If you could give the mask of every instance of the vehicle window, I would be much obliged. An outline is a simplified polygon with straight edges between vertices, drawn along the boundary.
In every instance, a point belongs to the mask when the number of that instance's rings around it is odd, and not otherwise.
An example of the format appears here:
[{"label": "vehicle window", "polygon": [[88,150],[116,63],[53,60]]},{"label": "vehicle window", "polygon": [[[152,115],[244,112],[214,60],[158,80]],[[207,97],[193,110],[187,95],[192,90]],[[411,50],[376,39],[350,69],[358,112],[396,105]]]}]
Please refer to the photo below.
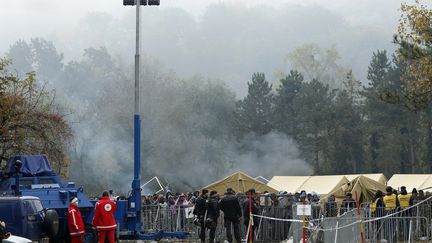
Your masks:
[{"label": "vehicle window", "polygon": [[39,212],[43,210],[43,207],[40,201],[38,200],[31,200],[33,206],[35,210],[35,211]]},{"label": "vehicle window", "polygon": [[20,179],[20,184],[23,185],[27,186],[28,185],[32,185],[32,179]]},{"label": "vehicle window", "polygon": [[41,178],[43,179],[39,179],[39,184],[56,184],[56,181],[54,179],[50,178]]},{"label": "vehicle window", "polygon": [[35,211],[31,203],[32,202],[25,200],[27,201],[23,201],[24,208],[26,215],[34,214],[35,212]]},{"label": "vehicle window", "polygon": [[34,214],[35,212],[39,212],[43,210],[43,207],[40,201],[38,200],[27,200],[25,201],[24,202],[24,206],[27,214]]}]

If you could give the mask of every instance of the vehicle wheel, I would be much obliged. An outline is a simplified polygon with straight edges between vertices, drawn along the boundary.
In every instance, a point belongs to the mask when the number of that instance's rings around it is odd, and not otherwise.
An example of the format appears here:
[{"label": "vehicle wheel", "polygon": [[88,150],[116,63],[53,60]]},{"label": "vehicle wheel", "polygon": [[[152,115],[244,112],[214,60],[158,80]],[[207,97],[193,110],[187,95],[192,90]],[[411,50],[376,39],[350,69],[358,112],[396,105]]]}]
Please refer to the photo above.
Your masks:
[{"label": "vehicle wheel", "polygon": [[85,232],[86,232],[84,236],[83,242],[86,243],[96,243],[98,242],[98,238],[97,231],[93,229],[91,225],[87,224],[86,226],[85,224]]},{"label": "vehicle wheel", "polygon": [[52,237],[58,234],[59,228],[59,217],[56,211],[51,209],[49,209],[45,211],[45,216],[43,224],[44,232],[50,237]]}]

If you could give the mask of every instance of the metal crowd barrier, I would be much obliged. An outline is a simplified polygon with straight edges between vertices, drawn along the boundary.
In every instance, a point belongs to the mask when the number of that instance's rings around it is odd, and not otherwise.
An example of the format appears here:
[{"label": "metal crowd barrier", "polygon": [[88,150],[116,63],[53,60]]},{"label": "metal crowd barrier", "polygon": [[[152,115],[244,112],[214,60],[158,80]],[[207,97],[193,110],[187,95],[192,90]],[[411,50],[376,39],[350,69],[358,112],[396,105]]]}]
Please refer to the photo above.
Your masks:
[{"label": "metal crowd barrier", "polygon": [[142,209],[141,218],[143,225],[143,231],[147,233],[153,233],[162,231],[165,232],[185,232],[192,233],[196,230],[193,224],[193,216],[191,208],[179,207],[172,207],[157,205],[142,205]]},{"label": "metal crowd barrier", "polygon": [[[431,242],[432,236],[432,204],[430,200],[413,208],[408,212],[386,212],[384,208],[377,208],[381,215],[371,212],[369,203],[361,204],[362,226],[366,242],[408,242]],[[301,242],[303,231],[303,216],[297,214],[297,204],[289,198],[280,198],[276,206],[268,198],[260,199],[259,211],[257,216],[259,224],[255,233],[255,242],[280,242],[286,240],[292,240],[292,242]],[[326,217],[322,205],[312,205],[311,216],[305,217],[308,242],[361,242],[360,222],[357,209],[338,209],[338,217]],[[189,240],[198,242],[200,228],[193,224],[193,208],[175,207],[163,207],[156,205],[142,205],[142,213],[143,231],[148,232],[156,232],[160,231],[171,232],[183,231],[189,233]],[[226,240],[223,216],[221,211],[216,231],[216,241],[222,242]],[[247,232],[247,226],[243,224],[243,218],[240,222],[240,234],[243,240]],[[208,229],[206,238],[208,239]]]}]

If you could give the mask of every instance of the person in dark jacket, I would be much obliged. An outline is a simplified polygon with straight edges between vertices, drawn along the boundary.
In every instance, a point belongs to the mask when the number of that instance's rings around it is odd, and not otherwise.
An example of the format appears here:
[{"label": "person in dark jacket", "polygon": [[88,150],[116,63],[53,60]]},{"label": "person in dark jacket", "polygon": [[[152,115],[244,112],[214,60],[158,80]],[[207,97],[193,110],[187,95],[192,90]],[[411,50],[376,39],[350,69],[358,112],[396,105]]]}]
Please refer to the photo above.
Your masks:
[{"label": "person in dark jacket", "polygon": [[208,199],[206,203],[207,214],[207,218],[205,222],[206,226],[210,230],[209,235],[209,243],[214,243],[215,238],[215,234],[217,226],[218,219],[220,214],[218,199],[218,195],[216,191],[212,191],[210,192],[210,196]]},{"label": "person in dark jacket", "polygon": [[207,215],[206,203],[208,198],[208,191],[207,189],[203,189],[201,194],[196,200],[195,208],[194,209],[193,213],[196,217],[198,221],[198,223],[200,227],[200,232],[199,239],[200,237],[202,243],[205,243],[206,231],[205,226],[205,222]]},{"label": "person in dark jacket", "polygon": [[241,241],[239,224],[242,213],[239,201],[234,192],[232,188],[228,188],[222,199],[219,204],[221,210],[224,214],[224,225],[226,229],[226,234],[228,242],[231,243],[233,242],[233,238],[231,232],[231,225],[232,225],[236,242],[240,243]]},{"label": "person in dark jacket", "polygon": [[[243,206],[243,212],[244,224],[246,227],[250,227],[250,210],[252,211],[252,214],[257,215],[259,214],[259,210],[255,200],[254,199],[256,194],[255,193],[255,188],[254,190],[253,188],[248,190],[248,194],[247,194],[242,206]],[[250,230],[252,231],[252,239],[254,239],[255,232],[258,228],[259,222],[259,218],[253,216],[252,227]],[[249,237],[250,232],[247,237],[247,242],[249,242]],[[250,202],[249,198],[250,194],[252,198],[251,202]],[[252,207],[250,208],[250,203],[251,205]]]},{"label": "person in dark jacket", "polygon": [[347,192],[346,195],[346,197],[342,202],[340,210],[340,215],[342,215],[356,208],[356,201],[352,198],[352,194],[351,192]]},{"label": "person in dark jacket", "polygon": [[335,200],[335,196],[333,194],[331,194],[328,200],[325,204],[324,209],[325,213],[325,217],[337,217],[338,211],[337,204]]},{"label": "person in dark jacket", "polygon": [[[380,218],[384,216],[385,214],[383,196],[383,192],[379,190],[378,190],[375,195],[371,202],[370,209],[372,218]],[[381,237],[381,230],[383,225],[383,221],[382,220],[378,220],[374,222],[373,222],[375,234],[378,241],[380,241]]]}]

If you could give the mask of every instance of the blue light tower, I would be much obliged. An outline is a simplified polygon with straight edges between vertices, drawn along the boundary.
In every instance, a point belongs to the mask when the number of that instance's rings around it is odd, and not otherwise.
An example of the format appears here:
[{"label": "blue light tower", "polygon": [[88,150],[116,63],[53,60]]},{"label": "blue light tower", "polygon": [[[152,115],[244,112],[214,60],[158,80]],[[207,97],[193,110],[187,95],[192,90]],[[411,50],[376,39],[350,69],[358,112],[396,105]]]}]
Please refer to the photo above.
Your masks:
[{"label": "blue light tower", "polygon": [[141,182],[140,178],[141,162],[140,141],[141,143],[140,122],[141,122],[139,112],[140,112],[139,105],[139,96],[140,70],[139,72],[140,64],[140,5],[159,5],[161,0],[123,0],[123,5],[136,5],[136,39],[135,62],[135,85],[134,92],[135,90],[134,113],[134,178],[132,182],[132,192],[131,196],[129,200],[129,204],[131,211],[135,213],[135,222],[132,223],[133,227],[135,232],[140,232],[142,224],[140,215],[141,209]]}]

